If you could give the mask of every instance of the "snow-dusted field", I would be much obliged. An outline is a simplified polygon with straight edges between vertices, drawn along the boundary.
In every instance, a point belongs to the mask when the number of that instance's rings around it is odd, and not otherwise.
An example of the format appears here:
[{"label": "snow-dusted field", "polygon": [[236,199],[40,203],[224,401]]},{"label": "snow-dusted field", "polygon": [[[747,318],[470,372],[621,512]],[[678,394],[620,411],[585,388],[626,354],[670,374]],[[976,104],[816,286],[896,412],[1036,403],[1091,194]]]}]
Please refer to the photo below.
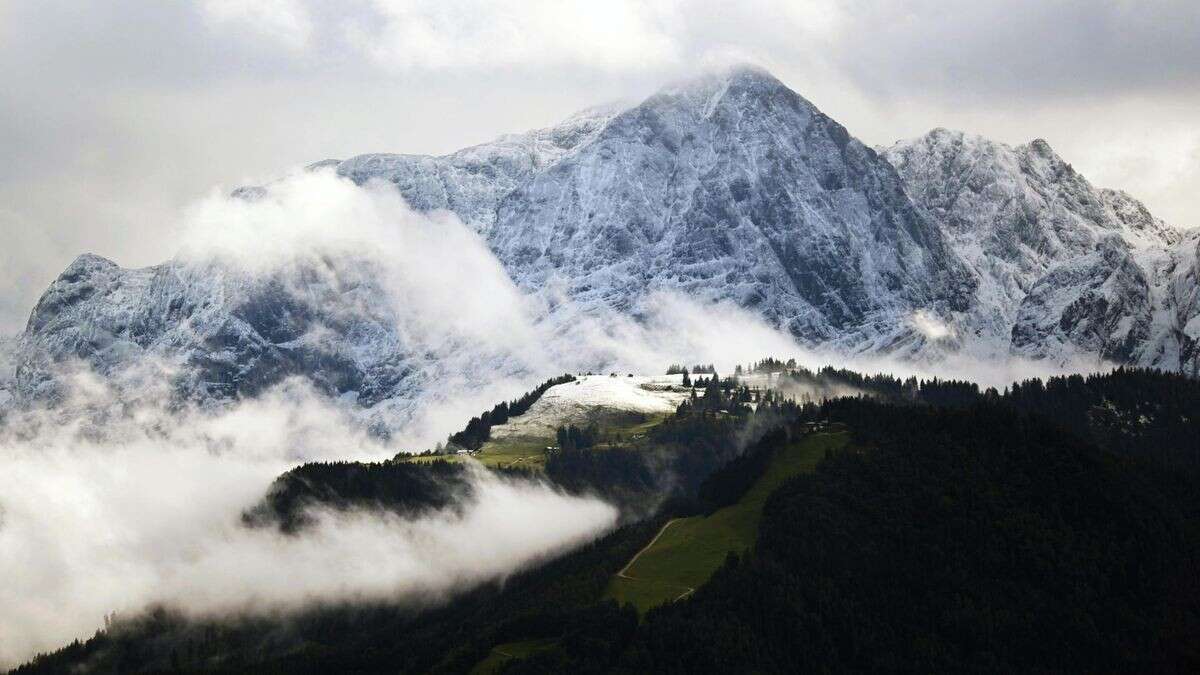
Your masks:
[{"label": "snow-dusted field", "polygon": [[581,376],[574,382],[551,387],[524,415],[511,419],[507,424],[492,427],[491,438],[498,441],[530,437],[551,438],[557,428],[568,424],[583,425],[593,422],[602,423],[630,418],[630,414],[668,414],[674,412],[680,403],[689,396],[689,391],[683,387],[681,375],[637,376],[630,377],[623,374],[618,376],[600,375]]}]

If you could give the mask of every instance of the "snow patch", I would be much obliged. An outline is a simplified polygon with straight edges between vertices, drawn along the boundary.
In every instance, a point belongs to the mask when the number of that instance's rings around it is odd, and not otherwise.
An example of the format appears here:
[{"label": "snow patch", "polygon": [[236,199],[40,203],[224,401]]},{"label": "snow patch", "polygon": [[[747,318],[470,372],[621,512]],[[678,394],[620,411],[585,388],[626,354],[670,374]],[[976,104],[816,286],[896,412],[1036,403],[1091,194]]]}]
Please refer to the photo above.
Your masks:
[{"label": "snow patch", "polygon": [[498,440],[535,437],[552,437],[558,427],[570,424],[583,425],[593,422],[601,423],[616,418],[628,418],[632,415],[653,415],[673,413],[683,401],[690,396],[690,390],[682,386],[682,375],[644,376],[615,375],[587,375],[578,377],[576,381],[551,387],[526,413],[492,429],[492,438]]}]

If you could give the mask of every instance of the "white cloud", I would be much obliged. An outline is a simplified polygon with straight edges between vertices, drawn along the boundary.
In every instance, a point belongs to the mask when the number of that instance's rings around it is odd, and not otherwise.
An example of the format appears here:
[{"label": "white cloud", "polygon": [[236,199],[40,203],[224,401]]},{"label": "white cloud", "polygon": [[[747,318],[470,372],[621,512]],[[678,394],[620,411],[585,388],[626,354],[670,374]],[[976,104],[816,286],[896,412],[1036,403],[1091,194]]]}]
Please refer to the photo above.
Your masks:
[{"label": "white cloud", "polygon": [[[381,459],[396,450],[366,435],[340,409],[301,387],[291,385],[217,413],[192,409],[169,411],[152,403],[121,409],[100,427],[81,417],[66,423],[51,411],[33,411],[0,427],[0,461],[6,472],[0,495],[0,647],[0,666],[10,665],[94,632],[108,612],[134,613],[155,602],[197,615],[293,610],[315,601],[374,599],[427,602],[509,574],[547,555],[588,540],[614,524],[616,509],[596,500],[569,497],[539,483],[508,482],[482,470],[471,473],[474,498],[463,508],[406,519],[378,512],[316,513],[316,528],[296,538],[266,529],[247,529],[240,524],[240,513],[261,498],[272,478],[301,461],[319,459]],[[95,408],[109,408],[114,398],[101,382],[84,382],[76,394]]]},{"label": "white cloud", "polygon": [[427,343],[466,338],[507,346],[529,343],[531,336],[524,299],[484,242],[451,213],[420,214],[410,209],[394,186],[380,181],[361,188],[327,170],[313,172],[301,171],[273,184],[267,197],[250,202],[215,191],[187,210],[180,242],[184,257],[217,256],[233,261],[241,268],[259,274],[298,260],[332,255],[374,263],[406,330],[423,333]]},{"label": "white cloud", "polygon": [[[1090,145],[1080,150],[1075,166],[1090,169],[1088,178],[1098,186],[1122,189],[1151,206],[1155,215],[1178,226],[1191,227],[1200,226],[1200,204],[1191,203],[1200,182],[1200,126],[1162,123],[1154,126],[1126,127],[1109,131],[1106,142]],[[1166,208],[1153,208],[1162,204]]]},{"label": "white cloud", "polygon": [[206,19],[217,26],[230,24],[244,26],[256,34],[274,40],[286,48],[297,50],[307,47],[314,31],[312,19],[304,4],[297,0],[202,0],[201,7]]},{"label": "white cloud", "polygon": [[376,27],[376,17],[355,19],[346,26],[350,42],[369,55],[377,64],[390,69],[478,69],[582,67],[592,69],[631,69],[678,64],[682,55],[674,27],[678,25],[681,2],[649,3],[627,0],[600,3],[583,0],[529,0],[519,3],[498,3],[475,0],[375,0],[374,5],[382,24]]},{"label": "white cloud", "polygon": [[931,340],[938,340],[955,336],[953,327],[939,319],[936,315],[924,310],[914,312],[910,318],[910,324],[918,331],[927,338]]}]

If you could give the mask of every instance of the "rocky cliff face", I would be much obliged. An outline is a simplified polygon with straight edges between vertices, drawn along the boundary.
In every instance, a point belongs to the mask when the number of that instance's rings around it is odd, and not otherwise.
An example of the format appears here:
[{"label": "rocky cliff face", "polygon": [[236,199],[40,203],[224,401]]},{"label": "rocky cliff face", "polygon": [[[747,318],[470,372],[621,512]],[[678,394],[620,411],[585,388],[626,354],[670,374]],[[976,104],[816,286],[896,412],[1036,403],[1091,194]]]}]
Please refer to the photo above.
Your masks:
[{"label": "rocky cliff face", "polygon": [[1194,246],[1188,246],[1189,236],[1153,217],[1142,204],[1123,192],[1095,188],[1040,139],[1016,148],[963,133],[937,129],[921,138],[896,144],[883,153],[904,178],[909,196],[941,223],[954,251],[977,281],[970,311],[958,319],[959,330],[974,337],[970,348],[998,355],[1010,353],[1064,364],[1092,359],[1194,371],[1193,340],[1185,329],[1190,312],[1179,305],[1177,276],[1194,264]]},{"label": "rocky cliff face", "polygon": [[[376,154],[314,164],[360,184],[380,180],[395,186],[417,210],[451,210],[482,236],[522,290],[585,311],[613,310],[637,316],[643,299],[656,290],[678,290],[699,300],[737,302],[807,344],[851,352],[933,358],[958,349],[990,359],[1016,355],[1060,363],[1107,360],[1197,372],[1200,319],[1196,233],[1173,229],[1125,193],[1094,188],[1040,140],[1016,148],[942,128],[877,153],[766,72],[744,67],[669,87],[636,106],[589,110],[558,125],[438,157]],[[405,331],[405,318],[385,298],[369,265],[312,261],[266,275],[251,275],[215,261],[175,260],[150,268],[129,271],[96,256],[81,256],[46,291],[12,353],[17,377],[7,388],[19,399],[54,397],[56,367],[74,357],[108,375],[148,356],[168,365],[180,395],[204,400],[249,395],[291,374],[304,375],[323,390],[369,406],[407,400],[428,383],[432,351]],[[260,200],[271,187],[241,188],[237,196]]]},{"label": "rocky cliff face", "polygon": [[338,174],[361,184],[371,180],[381,180],[395,185],[414,208],[424,211],[443,209],[453,211],[466,223],[481,232],[489,232],[496,220],[497,205],[511,192],[577,149],[590,143],[620,109],[612,106],[601,106],[580,112],[555,127],[502,137],[493,142],[464,149],[442,157],[390,154],[366,154],[343,161],[327,160],[309,168],[333,166]]},{"label": "rocky cliff face", "polygon": [[[150,268],[124,269],[99,256],[83,255],[76,259],[46,291],[32,313],[27,327],[16,348],[16,389],[27,398],[54,399],[60,395],[58,372],[66,362],[77,358],[105,377],[171,376],[175,392],[183,398],[203,401],[252,395],[290,375],[303,375],[329,395],[351,395],[367,406],[389,397],[418,372],[412,361],[417,345],[407,342],[368,265],[298,265],[265,275],[253,275],[218,260],[192,261],[178,259]],[[149,372],[136,369],[154,364]]]},{"label": "rocky cliff face", "polygon": [[903,319],[920,307],[939,313],[965,310],[972,280],[951,254],[936,223],[911,204],[893,168],[816,108],[766,73],[745,69],[667,89],[613,118],[592,141],[503,198],[488,243],[519,284],[533,291],[559,279],[575,301],[636,311],[638,300],[650,290],[675,289],[704,300],[734,300],[809,344],[834,344],[850,350],[891,351],[910,348],[921,339]]}]

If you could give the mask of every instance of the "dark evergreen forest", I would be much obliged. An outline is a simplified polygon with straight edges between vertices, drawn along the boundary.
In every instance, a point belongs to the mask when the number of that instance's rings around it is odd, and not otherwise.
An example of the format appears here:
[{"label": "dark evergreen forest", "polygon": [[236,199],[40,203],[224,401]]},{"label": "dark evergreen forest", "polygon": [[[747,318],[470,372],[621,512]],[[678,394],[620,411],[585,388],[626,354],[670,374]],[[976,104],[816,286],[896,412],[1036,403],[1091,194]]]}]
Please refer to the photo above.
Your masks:
[{"label": "dark evergreen forest", "polygon": [[[566,491],[603,495],[623,507],[625,525],[596,542],[506,580],[466,591],[446,604],[429,608],[385,604],[314,607],[295,616],[196,621],[161,608],[117,621],[94,637],[40,657],[15,673],[234,672],[467,672],[498,644],[545,639],[547,648],[503,666],[502,672],[1084,672],[1200,672],[1200,381],[1183,376],[1138,369],[1019,382],[1000,392],[959,381],[901,379],[828,368],[814,372],[771,358],[742,370],[822,391],[851,388],[856,395],[794,401],[700,369],[691,380],[696,395],[640,440],[599,446],[592,431],[564,429],[566,443],[546,457],[544,477]],[[777,489],[766,502],[755,548],[728,559],[711,580],[686,598],[644,614],[602,599],[608,580],[672,517],[710,512],[737,501],[762,474],[773,454],[793,439],[835,425],[850,430],[852,443]],[[461,467],[452,463],[309,464],[284,475],[246,516],[248,526],[277,526],[303,537],[303,504],[374,505],[408,514],[471,498]]]}]

